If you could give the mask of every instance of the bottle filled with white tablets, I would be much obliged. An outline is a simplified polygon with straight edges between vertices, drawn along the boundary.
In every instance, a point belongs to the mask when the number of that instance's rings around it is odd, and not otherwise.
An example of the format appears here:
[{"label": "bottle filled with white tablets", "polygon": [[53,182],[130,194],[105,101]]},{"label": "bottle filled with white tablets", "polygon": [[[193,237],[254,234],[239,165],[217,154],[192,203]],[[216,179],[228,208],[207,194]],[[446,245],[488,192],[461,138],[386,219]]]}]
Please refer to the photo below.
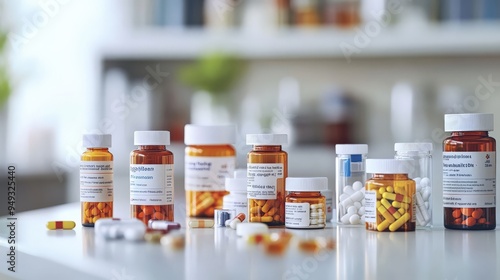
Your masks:
[{"label": "bottle filled with white tablets", "polygon": [[365,191],[364,187],[366,179],[366,172],[365,168],[368,149],[368,145],[364,144],[337,144],[335,147],[336,155],[336,182],[335,186],[336,192],[336,220],[338,225],[364,225],[365,221]]},{"label": "bottle filled with white tablets", "polygon": [[432,143],[395,143],[394,147],[395,151],[395,159],[410,160],[409,172],[408,174],[409,178],[414,180],[416,184],[415,202],[416,206],[416,221],[417,229],[422,228],[430,228],[432,225],[432,174],[432,153],[433,147]]},{"label": "bottle filled with white tablets", "polygon": [[326,177],[309,177],[305,178],[287,177],[285,182],[287,194],[285,202],[285,225],[287,228],[306,229],[310,229],[325,228],[326,220],[326,200],[321,192],[328,189],[328,182]]}]

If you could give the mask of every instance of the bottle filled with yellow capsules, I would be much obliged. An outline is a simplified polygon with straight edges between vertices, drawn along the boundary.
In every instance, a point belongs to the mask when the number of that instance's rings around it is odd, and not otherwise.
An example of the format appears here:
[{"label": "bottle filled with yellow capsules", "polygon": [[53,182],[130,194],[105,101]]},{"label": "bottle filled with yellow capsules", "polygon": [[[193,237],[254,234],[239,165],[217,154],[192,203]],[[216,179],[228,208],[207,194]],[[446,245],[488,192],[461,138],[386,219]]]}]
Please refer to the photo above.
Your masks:
[{"label": "bottle filled with yellow capsules", "polygon": [[84,134],[82,141],[86,151],[81,155],[80,170],[80,190],[81,212],[81,221],[83,226],[93,227],[95,222],[100,218],[104,218],[113,217],[113,155],[108,151],[111,146],[112,139],[110,134]]},{"label": "bottle filled with yellow capsules", "polygon": [[285,180],[288,175],[288,156],[286,152],[282,150],[282,145],[288,144],[288,138],[286,134],[248,134],[246,138],[247,145],[253,145],[253,150],[247,154],[247,191],[249,214],[249,222],[260,222],[265,223],[271,226],[281,226],[285,224]]},{"label": "bottle filled with yellow capsules", "polygon": [[232,176],[235,168],[236,152],[232,145],[236,140],[236,129],[234,125],[195,125],[189,124],[185,126],[185,143],[187,146],[185,150],[185,179],[186,201],[187,213],[189,217],[214,217],[214,210],[223,208],[223,197],[228,193],[225,189],[225,179]]},{"label": "bottle filled with yellow capsules", "polygon": [[415,219],[415,202],[416,182],[408,177],[409,170],[412,165],[412,160],[378,159],[366,159],[366,172],[371,174],[371,178],[365,183],[365,224],[367,230],[384,232],[382,231],[388,231],[392,232],[399,231],[414,231],[416,226]]}]

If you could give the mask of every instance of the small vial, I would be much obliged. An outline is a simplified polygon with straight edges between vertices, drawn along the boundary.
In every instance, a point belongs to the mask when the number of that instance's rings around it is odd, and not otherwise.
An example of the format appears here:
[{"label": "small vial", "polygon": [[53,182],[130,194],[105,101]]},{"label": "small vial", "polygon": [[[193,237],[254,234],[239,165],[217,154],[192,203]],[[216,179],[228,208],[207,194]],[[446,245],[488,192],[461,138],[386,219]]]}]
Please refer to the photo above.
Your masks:
[{"label": "small vial", "polygon": [[451,136],[445,139],[443,143],[443,189],[444,223],[445,228],[451,229],[474,230],[488,230],[495,229],[496,225],[495,213],[496,207],[496,140],[488,135],[494,128],[494,114],[446,114],[444,118],[445,122],[445,131],[451,132]]},{"label": "small vial", "polygon": [[[247,178],[246,169],[241,169],[234,172],[234,178],[226,178],[225,184],[225,188],[230,194],[223,196],[223,209],[234,209],[236,213],[243,213],[247,214],[248,212],[247,184]],[[248,220],[246,218],[241,222],[245,222]]]},{"label": "small vial", "polygon": [[96,221],[101,218],[106,218],[113,217],[113,155],[109,151],[112,142],[112,138],[110,134],[84,134],[82,139],[83,143],[83,147],[87,148],[85,152],[81,155],[80,170],[80,190],[81,212],[81,222],[83,226],[89,227],[93,227]]},{"label": "small vial", "polygon": [[214,217],[214,210],[219,209],[223,207],[223,198],[227,193],[225,189],[225,179],[232,176],[235,168],[236,152],[234,148],[231,144],[236,142],[236,129],[234,125],[193,125],[189,124],[185,126],[185,144],[188,145],[185,150],[185,179],[186,201],[187,213],[189,217],[201,217],[210,218]]},{"label": "small vial", "polygon": [[[282,150],[282,145],[287,144],[288,138],[286,134],[248,134],[246,138],[247,145],[253,145],[253,150],[247,154],[247,178],[248,182],[247,189],[249,222],[261,222],[273,226],[280,226],[285,224],[285,211],[284,207],[285,199],[285,180],[288,175],[288,156],[286,152]],[[265,190],[261,187],[265,185]]]},{"label": "small vial", "polygon": [[140,220],[147,226],[149,220],[159,220],[174,221],[174,154],[166,149],[166,145],[170,145],[170,133],[167,131],[136,131],[134,134],[134,144],[138,146],[138,149],[131,152],[130,167],[130,194],[131,216]]},{"label": "small vial", "polygon": [[[365,208],[364,191],[364,186],[366,179],[365,164],[369,146],[365,144],[339,144],[335,146],[336,155],[336,181],[335,185],[336,193],[337,217],[337,224],[344,225],[363,225],[365,218],[364,214]],[[352,207],[356,208],[355,212]]]},{"label": "small vial", "polygon": [[410,171],[409,169],[408,177],[416,181],[416,192],[415,196],[416,212],[416,222],[417,228],[430,228],[432,225],[432,185],[433,181],[432,170],[432,153],[433,147],[432,143],[395,143],[395,159],[404,159],[411,160]]},{"label": "small vial", "polygon": [[366,191],[365,192],[365,226],[367,230],[376,231],[388,231],[392,232],[397,231],[414,231],[416,226],[415,221],[415,203],[414,199],[416,191],[415,181],[408,177],[409,167],[413,161],[409,160],[382,159],[366,159],[366,172],[373,175],[365,184]]},{"label": "small vial", "polygon": [[324,228],[326,224],[326,199],[320,192],[328,189],[328,182],[326,177],[300,178],[287,177],[286,180],[286,190],[289,194],[286,196],[285,209],[285,225],[287,228],[308,229],[313,229]]}]

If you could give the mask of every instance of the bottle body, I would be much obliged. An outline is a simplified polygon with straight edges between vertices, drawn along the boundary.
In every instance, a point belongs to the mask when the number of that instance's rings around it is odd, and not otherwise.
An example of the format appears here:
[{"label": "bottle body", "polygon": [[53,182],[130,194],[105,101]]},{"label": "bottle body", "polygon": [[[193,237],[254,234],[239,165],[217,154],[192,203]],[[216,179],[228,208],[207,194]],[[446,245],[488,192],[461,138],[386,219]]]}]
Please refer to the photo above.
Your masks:
[{"label": "bottle body", "polygon": [[324,228],[326,224],[326,198],[319,191],[315,192],[305,191],[290,191],[286,197],[285,204],[286,228],[311,229]]}]

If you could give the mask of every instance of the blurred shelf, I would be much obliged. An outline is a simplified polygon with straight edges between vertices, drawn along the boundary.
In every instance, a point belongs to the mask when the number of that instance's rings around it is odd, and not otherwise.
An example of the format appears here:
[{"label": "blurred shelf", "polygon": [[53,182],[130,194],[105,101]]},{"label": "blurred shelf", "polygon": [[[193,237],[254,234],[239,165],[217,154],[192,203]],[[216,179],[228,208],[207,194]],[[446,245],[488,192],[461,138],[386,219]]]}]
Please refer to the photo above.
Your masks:
[{"label": "blurred shelf", "polygon": [[[213,31],[200,29],[196,30],[189,30],[158,28],[141,29],[113,39],[111,43],[104,46],[101,53],[104,60],[136,60],[159,59],[174,60],[193,59],[208,51],[221,50],[237,54],[246,59],[279,59],[302,58],[344,58],[343,46],[351,45],[360,51],[352,54],[352,59],[368,57],[408,57],[431,56],[455,56],[460,55],[473,56],[500,55],[500,22],[472,22],[464,24],[447,24],[416,26],[411,28],[401,27],[382,27],[378,33],[375,27],[370,37],[365,31],[366,25],[350,30],[346,30],[330,28],[308,29],[292,29],[269,31],[265,33],[250,33],[239,30]],[[363,32],[368,39],[365,45],[355,44],[355,38],[360,37]]]}]

